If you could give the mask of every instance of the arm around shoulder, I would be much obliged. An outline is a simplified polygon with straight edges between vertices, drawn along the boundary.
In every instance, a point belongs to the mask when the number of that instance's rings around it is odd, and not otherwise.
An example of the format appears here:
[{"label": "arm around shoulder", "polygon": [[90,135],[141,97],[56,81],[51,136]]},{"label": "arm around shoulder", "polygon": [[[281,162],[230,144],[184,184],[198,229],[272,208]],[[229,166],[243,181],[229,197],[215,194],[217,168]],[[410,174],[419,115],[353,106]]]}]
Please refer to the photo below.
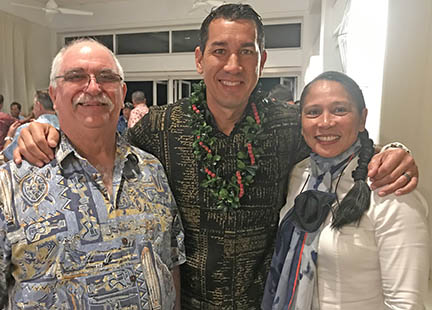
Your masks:
[{"label": "arm around shoulder", "polygon": [[58,131],[51,124],[33,122],[21,131],[18,141],[18,146],[14,152],[14,160],[17,164],[21,164],[23,157],[32,164],[40,167],[49,162],[54,158],[54,153],[53,148],[57,146],[60,136]]},{"label": "arm around shoulder", "polygon": [[371,206],[375,223],[375,232],[381,271],[384,299],[386,304],[392,309],[423,309],[424,300],[428,287],[428,283],[430,255],[430,240],[427,221],[428,208],[425,201],[417,191],[410,194],[398,197],[393,195],[385,199],[373,193]]}]

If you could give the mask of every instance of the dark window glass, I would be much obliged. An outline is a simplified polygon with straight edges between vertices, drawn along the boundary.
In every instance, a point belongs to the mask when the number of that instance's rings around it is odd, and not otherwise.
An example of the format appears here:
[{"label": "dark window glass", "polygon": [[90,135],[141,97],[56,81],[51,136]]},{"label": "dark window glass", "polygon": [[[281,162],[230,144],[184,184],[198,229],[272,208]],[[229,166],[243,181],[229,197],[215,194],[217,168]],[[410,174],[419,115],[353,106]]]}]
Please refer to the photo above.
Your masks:
[{"label": "dark window glass", "polygon": [[163,83],[157,83],[157,105],[159,106],[166,105],[167,103],[167,82]]},{"label": "dark window glass", "polygon": [[172,52],[193,52],[195,49],[199,44],[199,30],[183,30],[181,31],[172,31]]},{"label": "dark window glass", "polygon": [[74,40],[82,38],[91,38],[101,43],[112,51],[113,51],[113,35],[96,35],[92,36],[79,36],[69,37],[65,37],[65,45]]},{"label": "dark window glass", "polygon": [[296,23],[294,24],[289,24],[267,25],[264,26],[265,34],[265,48],[284,48],[301,47],[301,23]]},{"label": "dark window glass", "polygon": [[126,81],[127,87],[127,94],[125,100],[125,102],[130,101],[128,102],[132,102],[132,93],[138,90],[142,91],[146,94],[145,95],[147,102],[147,106],[149,106],[150,107],[153,103],[153,81]]},{"label": "dark window glass", "polygon": [[117,54],[138,54],[161,53],[169,53],[169,32],[167,31],[165,32],[154,32],[144,33],[122,34],[117,35]]}]

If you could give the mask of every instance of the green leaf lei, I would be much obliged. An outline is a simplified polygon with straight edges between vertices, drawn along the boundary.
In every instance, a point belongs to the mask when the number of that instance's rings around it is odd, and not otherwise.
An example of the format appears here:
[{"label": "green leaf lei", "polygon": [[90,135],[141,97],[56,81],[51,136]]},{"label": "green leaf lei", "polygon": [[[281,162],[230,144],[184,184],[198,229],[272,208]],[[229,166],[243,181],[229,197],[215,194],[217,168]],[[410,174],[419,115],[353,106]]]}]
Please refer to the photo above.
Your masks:
[{"label": "green leaf lei", "polygon": [[193,133],[195,137],[193,144],[194,153],[196,160],[202,164],[201,172],[206,175],[205,180],[201,183],[201,187],[210,189],[211,196],[217,200],[217,209],[226,211],[238,208],[240,205],[240,198],[244,196],[245,191],[254,180],[258,167],[255,160],[263,153],[262,148],[255,145],[262,130],[262,123],[265,119],[262,111],[258,110],[255,103],[250,102],[255,117],[246,116],[240,125],[240,131],[243,132],[245,138],[244,145],[244,150],[237,153],[237,168],[234,174],[230,178],[225,179],[220,176],[220,163],[222,156],[211,150],[217,139],[215,136],[214,129],[206,120],[205,114],[210,113],[206,108],[206,88],[204,82],[202,81],[194,86],[194,90],[190,97],[189,115],[190,117],[190,125],[193,129]]}]

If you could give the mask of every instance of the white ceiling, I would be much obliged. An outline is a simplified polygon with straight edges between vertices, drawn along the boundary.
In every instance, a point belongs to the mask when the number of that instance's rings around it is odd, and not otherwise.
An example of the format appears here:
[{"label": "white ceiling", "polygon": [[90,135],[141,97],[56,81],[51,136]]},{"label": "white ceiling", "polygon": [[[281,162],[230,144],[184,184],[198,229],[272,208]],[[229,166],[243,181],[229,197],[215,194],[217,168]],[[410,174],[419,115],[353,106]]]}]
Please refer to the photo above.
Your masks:
[{"label": "white ceiling", "polygon": [[[43,8],[48,0],[0,0],[0,10],[50,28],[58,33],[98,31],[113,29],[124,29],[158,27],[163,27],[175,25],[192,25],[192,28],[196,28],[211,9],[212,4],[219,1],[211,0],[55,0],[60,7],[93,12],[93,16],[66,15],[60,14],[45,14],[43,10],[13,6],[10,2],[15,2]],[[224,0],[228,2],[241,2],[251,4],[263,17],[273,19],[303,16],[310,8],[310,4],[321,0]],[[194,10],[192,8],[198,2],[209,3]]]},{"label": "white ceiling", "polygon": [[[126,0],[56,0],[56,3],[60,6],[69,7],[67,6],[76,7],[80,5],[84,5],[98,3],[105,3],[123,1],[128,1]],[[47,0],[34,0],[35,2],[39,2],[42,6],[46,4]],[[18,1],[20,0],[14,0],[14,2],[18,2],[23,3],[29,2],[28,0],[24,0]]]}]

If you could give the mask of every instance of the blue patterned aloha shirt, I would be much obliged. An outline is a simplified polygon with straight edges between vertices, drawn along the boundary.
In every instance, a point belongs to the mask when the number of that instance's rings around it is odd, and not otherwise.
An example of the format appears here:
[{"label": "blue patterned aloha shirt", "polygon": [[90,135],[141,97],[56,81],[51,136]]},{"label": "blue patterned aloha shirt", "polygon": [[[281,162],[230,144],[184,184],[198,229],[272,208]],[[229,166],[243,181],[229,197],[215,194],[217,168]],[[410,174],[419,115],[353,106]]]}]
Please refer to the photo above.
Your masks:
[{"label": "blue patterned aloha shirt", "polygon": [[113,194],[111,198],[102,181],[101,174],[85,159],[76,152],[64,134],[53,161],[42,168],[34,167],[25,162],[19,168],[12,162],[0,167],[0,308],[9,309],[172,309],[175,301],[175,288],[170,270],[185,261],[183,229],[172,193],[169,188],[163,167],[155,157],[128,144],[121,137],[117,137],[117,147],[113,178]]}]

